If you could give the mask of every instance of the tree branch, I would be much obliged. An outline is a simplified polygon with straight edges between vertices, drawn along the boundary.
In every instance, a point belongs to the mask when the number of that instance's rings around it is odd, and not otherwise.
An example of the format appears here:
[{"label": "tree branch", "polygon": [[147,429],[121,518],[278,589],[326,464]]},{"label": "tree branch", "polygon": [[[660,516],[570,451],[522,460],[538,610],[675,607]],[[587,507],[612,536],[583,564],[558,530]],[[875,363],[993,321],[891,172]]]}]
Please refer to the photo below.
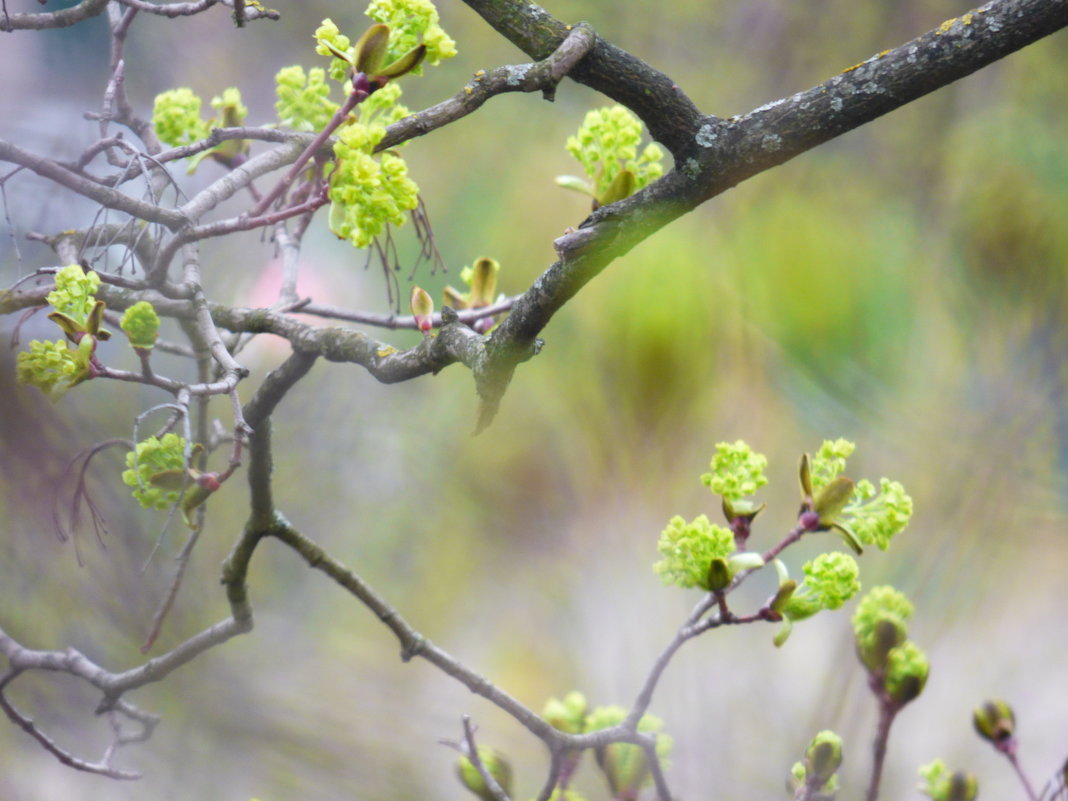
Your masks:
[{"label": "tree branch", "polygon": [[83,0],[78,5],[68,8],[48,13],[25,13],[10,15],[5,12],[0,15],[0,32],[8,32],[21,29],[33,29],[37,30],[67,27],[100,14],[104,11],[107,6],[108,0]]},{"label": "tree branch", "polygon": [[[671,79],[632,55],[598,37],[589,55],[570,72],[569,77],[600,92],[633,110],[648,127],[653,138],[665,145],[673,153],[683,149],[699,124],[701,115],[698,109]],[[535,4],[516,0],[463,0],[466,4],[479,14],[498,32],[534,59],[545,59],[567,38],[570,28]]]}]

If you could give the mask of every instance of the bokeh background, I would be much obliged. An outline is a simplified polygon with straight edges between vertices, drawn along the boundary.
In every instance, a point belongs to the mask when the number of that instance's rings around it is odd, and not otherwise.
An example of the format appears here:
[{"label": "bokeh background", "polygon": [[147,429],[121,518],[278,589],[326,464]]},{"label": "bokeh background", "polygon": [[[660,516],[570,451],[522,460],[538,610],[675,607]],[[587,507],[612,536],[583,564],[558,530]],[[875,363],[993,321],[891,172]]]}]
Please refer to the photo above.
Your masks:
[{"label": "bokeh background", "polygon": [[[652,238],[596,279],[548,325],[543,353],[520,368],[493,428],[472,438],[477,396],[462,367],[397,386],[381,386],[357,367],[319,363],[275,414],[276,499],[291,521],[370,581],[423,633],[532,707],[577,688],[595,703],[630,703],[654,659],[698,596],[661,585],[651,570],[657,536],[671,515],[717,514],[716,501],[698,481],[717,441],[744,438],[770,457],[768,503],[752,545],[765,549],[792,525],[798,455],[840,435],[859,443],[849,475],[902,480],[915,499],[915,521],[886,554],[869,552],[860,560],[865,587],[892,582],[917,604],[911,635],[934,665],[925,695],[901,714],[891,742],[883,798],[916,798],[916,766],[939,756],[980,776],[982,798],[1024,798],[1008,767],[971,732],[970,709],[989,696],[1007,697],[1018,710],[1022,762],[1040,786],[1068,756],[1065,595],[1068,432],[1065,311],[1068,256],[1068,39],[1063,32],[721,196]],[[533,797],[544,778],[543,748],[515,723],[422,661],[402,665],[394,639],[363,607],[278,545],[265,542],[252,563],[256,629],[131,697],[164,719],[151,741],[121,757],[145,778],[127,785],[65,769],[14,726],[0,725],[0,797],[6,800],[210,801],[465,798],[452,773],[461,715],[472,714],[481,740],[509,753],[517,773],[517,798]],[[0,618],[5,629],[32,648],[76,647],[112,670],[132,667],[184,535],[172,530],[145,571],[162,519],[133,507],[112,452],[99,457],[91,484],[109,525],[102,542],[83,529],[76,550],[56,538],[50,518],[60,472],[73,453],[107,437],[130,436],[134,416],[163,398],[138,386],[83,385],[55,404],[13,382],[15,348],[0,351]],[[782,650],[772,647],[773,626],[715,632],[687,645],[668,669],[652,706],[676,741],[669,779],[681,799],[784,798],[783,777],[816,730],[834,727],[846,740],[842,798],[859,798],[867,781],[875,709],[851,646],[849,608],[802,624]],[[669,73],[707,113],[732,115],[809,86],[968,9],[961,0],[675,0],[663,3],[550,0],[546,8],[565,21],[589,20],[602,35]],[[537,95],[496,97],[481,112],[409,146],[405,155],[425,197],[448,275],[422,268],[416,280],[435,293],[481,254],[500,260],[502,290],[519,293],[553,260],[551,240],[587,214],[583,198],[555,187],[553,176],[578,171],[562,144],[603,96],[566,82],[551,105]],[[224,9],[177,22],[142,15],[127,44],[127,90],[144,115],[157,92],[185,84],[209,98],[231,84],[241,87],[254,124],[272,120],[273,74],[287,64],[316,65],[310,33],[328,15],[345,30],[363,30],[362,4],[278,1],[284,19],[234,30]],[[0,39],[0,137],[69,160],[97,135],[81,113],[99,108],[107,76],[106,24],[99,18],[65,31],[8,34]],[[242,524],[247,493],[239,477],[212,501],[209,521],[157,650],[170,647],[228,613],[217,572]],[[9,180],[0,261],[5,286],[55,258],[26,235],[88,225],[96,212],[26,173]],[[94,758],[109,740],[108,723],[91,715],[98,698],[70,678],[28,675],[13,684],[11,698],[68,749]],[[383,279],[318,220],[304,242],[300,291],[320,301],[382,312],[388,307]],[[454,93],[476,69],[529,60],[456,0],[439,1],[443,24],[459,43],[460,57],[405,85],[405,102],[420,109]],[[203,246],[203,268],[215,298],[266,305],[276,270],[272,245],[253,234]],[[242,357],[254,373],[244,396],[287,351],[277,340],[257,342]],[[787,553],[793,569],[838,541],[816,537]],[[736,603],[754,609],[772,589],[772,577],[760,577]],[[577,780],[591,799],[606,797],[591,760]],[[20,340],[53,335],[40,314],[21,326]],[[221,174],[205,162],[187,192]],[[39,10],[30,0],[8,0],[9,11]],[[415,341],[405,334],[377,333],[400,347]],[[119,365],[130,359],[118,346],[104,354]],[[18,321],[0,320],[5,344]]]}]

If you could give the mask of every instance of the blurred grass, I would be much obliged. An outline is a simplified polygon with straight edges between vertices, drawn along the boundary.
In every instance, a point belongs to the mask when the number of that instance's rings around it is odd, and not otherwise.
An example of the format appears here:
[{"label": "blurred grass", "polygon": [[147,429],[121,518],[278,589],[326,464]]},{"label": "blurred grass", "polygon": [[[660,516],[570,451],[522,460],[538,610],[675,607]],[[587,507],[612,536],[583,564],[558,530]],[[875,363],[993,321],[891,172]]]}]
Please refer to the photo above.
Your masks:
[{"label": "blurred grass", "polygon": [[[1063,33],[735,189],[650,239],[592,283],[546,328],[543,354],[521,367],[491,431],[471,438],[476,402],[471,379],[461,368],[387,388],[351,366],[318,364],[275,416],[277,502],[293,522],[381,589],[425,634],[536,709],[550,696],[582,688],[594,703],[629,703],[653,659],[696,598],[661,588],[651,571],[657,534],[671,515],[717,511],[698,479],[717,440],[745,438],[771,457],[766,512],[753,544],[763,548],[788,528],[796,502],[796,457],[828,436],[858,441],[851,475],[900,479],[916,498],[916,521],[890,552],[862,559],[865,586],[892,581],[918,602],[912,635],[935,665],[926,695],[902,715],[891,749],[885,798],[905,798],[915,783],[915,766],[938,756],[980,775],[984,797],[1019,798],[1008,771],[969,730],[969,709],[988,695],[1004,695],[1018,707],[1024,764],[1041,779],[1063,761],[1065,708],[1053,704],[1067,644],[1059,591],[1066,552],[1065,270],[1068,254],[1068,164],[1062,82],[1068,56]],[[283,550],[265,542],[252,567],[257,629],[133,698],[166,718],[152,741],[125,759],[148,774],[137,786],[121,786],[63,769],[13,727],[0,728],[0,748],[13,799],[463,798],[440,738],[459,738],[461,713],[473,713],[483,741],[506,749],[517,764],[522,798],[540,787],[543,753],[519,727],[423,663],[403,665],[381,624]],[[105,437],[128,436],[133,415],[160,399],[129,387],[81,387],[54,407],[14,385],[11,354],[0,375],[4,534],[0,597],[4,627],[33,648],[78,647],[110,668],[131,667],[182,540],[176,528],[142,576],[161,521],[124,503],[115,454],[102,457],[97,490],[110,524],[103,550],[83,531],[84,569],[49,530],[52,483],[73,451]],[[771,630],[753,627],[706,636],[678,654],[653,704],[677,744],[671,779],[679,797],[780,797],[782,778],[816,729],[834,726],[846,737],[845,794],[860,795],[874,714],[850,647],[846,613],[800,625],[781,653],[770,647]],[[562,0],[548,9],[567,21],[590,20],[602,34],[666,71],[708,111],[730,115],[809,86],[966,8],[948,1],[795,4],[782,0],[611,4]],[[552,261],[551,240],[588,213],[583,200],[554,186],[552,176],[576,170],[562,143],[599,99],[587,89],[564,84],[553,106],[532,95],[495,98],[481,112],[406,148],[450,272],[416,279],[435,292],[480,254],[500,260],[502,290],[520,292]],[[356,26],[360,9],[313,1],[283,6],[284,22],[235,32],[222,13],[176,22],[139,18],[128,51],[130,95],[145,109],[157,91],[188,83],[208,98],[239,77],[255,122],[271,118],[273,72],[298,60],[311,65],[310,34],[323,15]],[[35,63],[0,100],[2,137],[38,136],[69,158],[96,128],[63,129],[69,117],[95,105],[105,77],[91,38],[68,50],[59,35],[6,37],[0,64]],[[240,475],[218,496],[160,648],[170,646],[226,614],[216,575],[244,516]],[[461,57],[405,88],[405,102],[418,109],[454,93],[473,70],[527,60],[458,2],[441,3],[444,24],[460,43]],[[324,302],[385,310],[382,278],[316,225],[304,247],[305,290]],[[27,676],[15,684],[14,697],[72,749],[106,744],[107,725],[89,717],[96,700],[74,683]],[[245,298],[273,251],[251,235],[203,248],[217,291]],[[15,232],[88,224],[53,202],[38,215],[46,187],[23,178],[8,187]],[[267,343],[245,354],[257,380],[286,352]],[[21,275],[51,257],[22,241]],[[808,543],[790,560],[793,571],[832,541]],[[579,781],[592,795],[599,787],[589,765]],[[771,588],[761,583],[745,599],[758,604]],[[14,263],[7,236],[1,262]]]}]

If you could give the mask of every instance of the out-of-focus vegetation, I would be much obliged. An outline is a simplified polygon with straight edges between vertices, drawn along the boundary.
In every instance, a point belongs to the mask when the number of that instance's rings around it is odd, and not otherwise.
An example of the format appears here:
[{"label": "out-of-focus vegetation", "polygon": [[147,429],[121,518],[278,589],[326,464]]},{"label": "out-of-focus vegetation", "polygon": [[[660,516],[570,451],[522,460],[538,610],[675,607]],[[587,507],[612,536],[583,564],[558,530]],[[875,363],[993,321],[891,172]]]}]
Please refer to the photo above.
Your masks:
[{"label": "out-of-focus vegetation", "polygon": [[[1068,265],[1068,108],[1064,94],[1068,41],[1064,33],[737,188],[650,239],[588,286],[546,329],[543,354],[520,368],[495,425],[471,438],[477,397],[462,367],[400,386],[380,386],[357,368],[321,363],[275,415],[277,500],[290,519],[381,589],[421,631],[533,707],[578,687],[596,704],[630,703],[651,663],[696,598],[665,589],[652,571],[658,533],[673,514],[719,513],[699,476],[718,440],[744,438],[771,458],[769,508],[757,521],[751,547],[765,549],[792,525],[796,458],[828,436],[857,441],[856,473],[900,477],[917,503],[914,522],[889,551],[860,559],[864,587],[891,581],[917,604],[910,632],[931,647],[928,690],[898,721],[887,766],[885,798],[908,797],[919,765],[939,756],[978,775],[986,798],[1021,798],[1009,772],[970,731],[970,710],[989,695],[1013,700],[1025,767],[1043,779],[1065,759],[1068,706],[1059,695],[1068,636],[1062,617],[1068,463],[1066,280]],[[534,796],[543,778],[543,750],[516,725],[425,664],[402,665],[387,631],[346,595],[267,542],[252,563],[257,628],[132,699],[165,718],[153,741],[130,756],[147,777],[123,786],[63,769],[16,728],[0,725],[0,767],[9,799],[457,799],[464,796],[441,738],[459,738],[461,713],[473,714],[481,741],[511,755],[520,797]],[[83,568],[50,528],[53,483],[72,454],[102,438],[130,435],[133,416],[160,398],[133,387],[90,382],[51,406],[14,382],[13,353],[0,357],[1,597],[4,626],[30,647],[74,646],[114,669],[133,665],[181,541],[176,524],[143,574],[162,518],[136,508],[121,483],[121,457],[102,456],[92,479],[110,528],[101,545],[82,531]],[[672,785],[684,798],[781,798],[784,776],[815,732],[833,728],[844,737],[843,795],[858,797],[867,775],[874,712],[852,650],[849,615],[839,612],[800,628],[780,652],[771,647],[772,626],[714,632],[688,646],[669,670],[652,708],[675,738]],[[592,2],[549,0],[545,6],[563,20],[589,20],[602,35],[663,69],[708,112],[729,116],[802,89],[967,9],[950,0]],[[417,277],[433,296],[479,255],[499,260],[502,291],[521,292],[553,259],[551,240],[586,216],[588,200],[554,186],[553,176],[575,170],[563,142],[601,97],[565,82],[553,106],[534,96],[499,96],[475,115],[405,148],[450,274]],[[311,33],[325,15],[352,29],[363,7],[308,2],[283,4],[283,21],[234,30],[223,12],[177,22],[140,18],[130,33],[126,84],[145,116],[155,93],[184,84],[207,96],[239,83],[255,124],[271,117],[274,72],[291,63],[315,64]],[[101,19],[68,31],[6,35],[1,53],[0,136],[71,159],[96,133],[68,123],[99,104],[106,80],[106,40]],[[234,480],[210,504],[209,522],[158,648],[166,648],[227,613],[217,570],[243,520],[244,488]],[[454,62],[405,87],[405,103],[419,109],[455,92],[475,69],[528,60],[458,2],[440,2],[442,21],[461,49]],[[301,292],[333,304],[385,310],[385,288],[357,251],[328,235],[324,218],[305,242]],[[96,700],[71,682],[19,681],[14,699],[77,752],[107,742],[106,722],[91,719]],[[242,303],[272,260],[272,246],[251,235],[204,247],[204,273]],[[8,183],[9,213],[17,234],[87,224],[92,216],[26,175]],[[20,263],[6,234],[0,246],[4,285],[54,258],[22,239]],[[256,382],[286,351],[265,341],[245,352]],[[827,543],[788,553],[795,570]],[[46,324],[35,318],[21,327],[24,342]],[[220,168],[206,163],[194,181],[211,180]],[[578,784],[600,793],[590,769]]]}]

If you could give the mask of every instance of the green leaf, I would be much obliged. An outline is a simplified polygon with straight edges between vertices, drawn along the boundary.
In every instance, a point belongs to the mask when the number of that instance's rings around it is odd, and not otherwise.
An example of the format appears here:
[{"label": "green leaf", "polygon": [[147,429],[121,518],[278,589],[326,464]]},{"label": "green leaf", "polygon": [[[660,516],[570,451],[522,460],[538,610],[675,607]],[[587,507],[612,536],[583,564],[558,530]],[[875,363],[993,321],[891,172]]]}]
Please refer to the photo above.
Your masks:
[{"label": "green leaf", "polygon": [[602,205],[608,205],[630,196],[635,192],[637,183],[635,175],[629,168],[619,171],[609,184],[602,195],[598,200]]},{"label": "green leaf", "polygon": [[415,70],[423,60],[426,54],[426,45],[420,44],[387,66],[376,71],[375,75],[379,77],[390,78],[396,78]]},{"label": "green leaf", "polygon": [[[378,75],[387,54],[390,34],[390,29],[388,25],[378,23],[371,26],[367,29],[357,42],[355,48],[356,53],[354,66],[357,72],[361,72],[369,76]],[[336,51],[331,47],[332,51],[337,55]]]},{"label": "green leaf", "polygon": [[186,469],[173,469],[152,474],[148,479],[148,483],[154,487],[170,491],[179,491],[190,482]]}]

